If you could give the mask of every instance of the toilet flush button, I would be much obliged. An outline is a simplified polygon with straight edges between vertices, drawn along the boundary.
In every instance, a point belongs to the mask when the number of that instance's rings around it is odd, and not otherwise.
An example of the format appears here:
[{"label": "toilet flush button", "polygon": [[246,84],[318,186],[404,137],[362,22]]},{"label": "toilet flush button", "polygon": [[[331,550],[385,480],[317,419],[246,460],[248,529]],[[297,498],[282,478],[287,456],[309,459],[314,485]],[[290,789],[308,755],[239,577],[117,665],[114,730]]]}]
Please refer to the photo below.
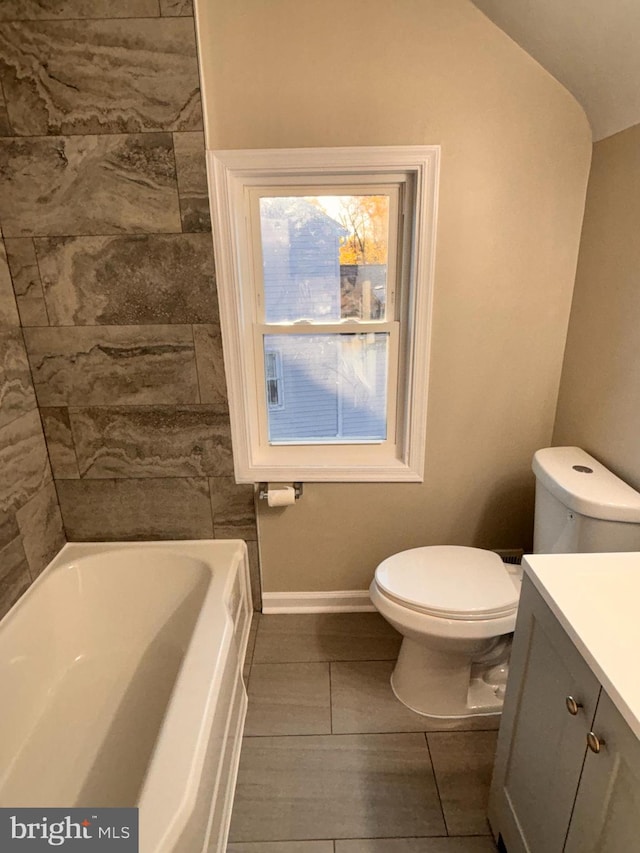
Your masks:
[{"label": "toilet flush button", "polygon": [[587,474],[593,473],[593,469],[587,466],[583,465],[573,465],[572,468],[576,471],[582,473],[589,473]]}]

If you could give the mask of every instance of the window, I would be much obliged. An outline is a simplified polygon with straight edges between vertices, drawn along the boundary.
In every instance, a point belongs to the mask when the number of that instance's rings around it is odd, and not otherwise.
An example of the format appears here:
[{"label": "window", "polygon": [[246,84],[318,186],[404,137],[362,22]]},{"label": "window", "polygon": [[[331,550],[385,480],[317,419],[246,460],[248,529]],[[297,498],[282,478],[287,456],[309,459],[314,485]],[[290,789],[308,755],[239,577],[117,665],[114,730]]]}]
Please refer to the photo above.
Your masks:
[{"label": "window", "polygon": [[437,147],[322,149],[209,152],[220,307],[237,480],[415,481],[423,478],[430,316],[438,158]]}]

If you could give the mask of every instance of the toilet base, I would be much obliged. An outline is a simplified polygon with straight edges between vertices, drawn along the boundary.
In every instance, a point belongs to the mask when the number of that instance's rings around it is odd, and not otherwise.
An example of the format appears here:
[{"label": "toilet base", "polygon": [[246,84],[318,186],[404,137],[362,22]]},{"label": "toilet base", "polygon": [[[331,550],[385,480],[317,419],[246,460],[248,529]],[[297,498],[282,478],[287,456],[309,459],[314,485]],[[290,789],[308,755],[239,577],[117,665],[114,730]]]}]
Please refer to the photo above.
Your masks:
[{"label": "toilet base", "polygon": [[421,715],[441,719],[457,719],[476,716],[490,716],[502,713],[507,664],[485,668],[473,663],[468,654],[455,654],[427,647],[405,636],[402,644],[397,662],[391,677],[391,686],[396,698],[411,710]]}]

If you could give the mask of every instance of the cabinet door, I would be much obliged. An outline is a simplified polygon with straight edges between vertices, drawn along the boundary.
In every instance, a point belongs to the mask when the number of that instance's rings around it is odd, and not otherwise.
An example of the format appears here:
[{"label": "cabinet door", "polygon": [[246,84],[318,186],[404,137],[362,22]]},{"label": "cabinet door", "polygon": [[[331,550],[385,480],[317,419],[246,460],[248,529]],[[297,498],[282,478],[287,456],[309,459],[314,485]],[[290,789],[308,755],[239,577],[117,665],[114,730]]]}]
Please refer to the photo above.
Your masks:
[{"label": "cabinet door", "polygon": [[603,689],[601,694],[592,730],[603,744],[597,755],[588,749],[565,848],[566,853],[632,853],[640,851],[640,740],[634,735]]},{"label": "cabinet door", "polygon": [[[523,585],[511,659],[509,680],[500,732],[490,799],[489,818],[495,834],[500,833],[509,853],[562,853],[586,750],[586,739],[594,714],[600,687],[596,679],[529,579],[525,577]],[[571,695],[581,706],[575,715],[569,713],[565,701]]]}]

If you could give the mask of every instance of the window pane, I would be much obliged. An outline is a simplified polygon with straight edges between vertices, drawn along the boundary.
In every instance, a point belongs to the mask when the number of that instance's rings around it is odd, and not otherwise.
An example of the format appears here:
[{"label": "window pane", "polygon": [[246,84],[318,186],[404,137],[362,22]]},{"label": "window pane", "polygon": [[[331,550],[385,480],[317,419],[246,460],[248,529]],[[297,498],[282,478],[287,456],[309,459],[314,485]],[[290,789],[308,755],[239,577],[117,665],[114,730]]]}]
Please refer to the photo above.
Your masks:
[{"label": "window pane", "polygon": [[[386,439],[386,395],[388,364],[388,333],[353,334],[265,335],[264,340],[266,374],[273,353],[277,353],[281,368],[279,408],[268,407],[269,441],[273,444],[281,443],[379,441]],[[272,391],[267,387],[267,400]]]},{"label": "window pane", "polygon": [[263,281],[266,322],[294,322],[298,320],[330,322],[346,318],[359,318],[365,320],[385,319],[389,222],[389,197],[382,195],[344,195],[340,196],[280,197],[261,197],[259,201],[263,265]]}]

